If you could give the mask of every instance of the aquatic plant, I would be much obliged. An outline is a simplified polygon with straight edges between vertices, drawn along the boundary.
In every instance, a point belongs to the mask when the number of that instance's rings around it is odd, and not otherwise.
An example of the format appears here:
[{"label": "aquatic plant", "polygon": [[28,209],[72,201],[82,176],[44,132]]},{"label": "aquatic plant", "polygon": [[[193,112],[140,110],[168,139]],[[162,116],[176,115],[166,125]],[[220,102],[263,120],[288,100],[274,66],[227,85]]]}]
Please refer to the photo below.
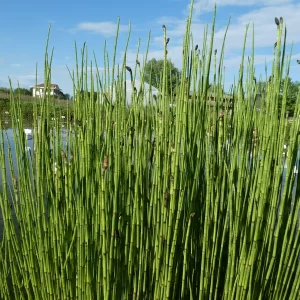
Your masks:
[{"label": "aquatic plant", "polygon": [[[223,69],[226,34],[218,59],[213,49],[215,18],[214,14],[209,42],[206,27],[201,52],[191,38],[192,5],[183,42],[182,76],[175,96],[166,93],[169,73],[165,65],[158,96],[155,102],[150,92],[145,95],[142,85],[132,96],[131,104],[127,106],[124,85],[126,74],[130,76],[133,88],[137,71],[143,83],[143,62],[128,66],[126,58],[127,40],[123,65],[116,65],[117,29],[115,48],[111,64],[105,47],[105,78],[100,77],[96,61],[96,75],[90,67],[85,44],[75,71],[70,73],[74,83],[74,116],[69,116],[68,135],[64,144],[60,130],[60,119],[54,114],[55,122],[51,124],[49,108],[53,100],[47,95],[41,106],[35,110],[34,136],[32,154],[27,153],[21,116],[20,101],[11,95],[13,125],[17,164],[13,164],[12,153],[3,130],[0,139],[0,158],[2,174],[10,173],[13,180],[9,186],[7,176],[2,176],[2,189],[0,202],[4,225],[3,237],[0,246],[0,297],[7,299],[243,299],[299,299],[300,275],[299,206],[300,187],[298,175],[294,173],[294,167],[298,164],[300,99],[299,94],[289,135],[286,157],[282,156],[288,125],[285,108],[290,59],[291,55],[286,56],[286,31],[282,19],[276,21],[278,34],[270,80],[259,111],[255,105],[257,89],[254,79],[255,70],[254,33],[252,54],[248,61],[244,59],[247,27],[238,79],[232,90],[232,99],[224,97],[220,87],[224,79]],[[52,55],[46,47],[45,60],[45,84],[50,85]],[[277,114],[281,81],[285,82],[281,114]],[[214,106],[208,100],[209,76],[213,78]],[[163,25],[165,62],[168,57],[167,27]],[[89,89],[92,93],[97,90],[97,100],[80,91]],[[144,96],[149,100],[148,106],[143,103]]]}]

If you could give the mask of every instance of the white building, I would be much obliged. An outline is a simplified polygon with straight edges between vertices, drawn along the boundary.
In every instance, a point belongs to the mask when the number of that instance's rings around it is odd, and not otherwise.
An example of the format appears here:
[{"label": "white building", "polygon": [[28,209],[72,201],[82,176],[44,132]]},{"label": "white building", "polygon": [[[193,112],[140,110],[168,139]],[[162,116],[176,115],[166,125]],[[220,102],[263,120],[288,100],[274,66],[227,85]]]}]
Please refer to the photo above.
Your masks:
[{"label": "white building", "polygon": [[[40,97],[40,98],[44,96],[45,94],[45,87],[44,83],[33,87],[32,92],[33,97]],[[51,84],[50,87],[50,95],[57,96],[59,96],[60,95],[62,91],[61,90],[57,84]]]},{"label": "white building", "polygon": [[[139,95],[139,96],[140,101],[142,100],[144,104],[145,105],[155,102],[155,95],[157,98],[159,91],[158,93],[158,89],[152,86],[145,82],[143,84],[143,89],[140,89],[141,85],[141,83],[139,80],[135,80],[133,86],[130,80],[126,80],[125,82],[126,86],[126,106],[131,105],[131,104],[133,97],[134,92],[136,92],[136,97]],[[113,102],[116,100],[115,91],[114,89]],[[138,95],[140,94],[138,93],[142,93],[143,94]],[[110,92],[110,87],[109,90]]]},{"label": "white building", "polygon": [[[155,99],[158,95],[159,93],[158,89],[152,86],[145,82],[143,83],[143,87],[144,88],[140,89],[141,85],[141,83],[139,80],[135,80],[133,86],[130,80],[127,80],[123,83],[126,84],[122,86],[122,91],[118,91],[118,93],[122,93],[118,95],[118,100],[122,99],[124,100],[126,94],[126,105],[129,106],[131,105],[134,94],[135,91],[136,95],[135,97],[139,97],[139,101],[142,101],[144,105],[150,104],[151,103],[155,103]],[[112,100],[113,104],[116,100],[116,86],[114,86],[112,98],[110,95],[111,93],[111,86],[107,87],[104,87],[104,93],[110,102]],[[103,103],[104,99],[104,96],[102,95],[99,103]],[[75,90],[74,97],[74,101],[76,101],[76,92]]]}]

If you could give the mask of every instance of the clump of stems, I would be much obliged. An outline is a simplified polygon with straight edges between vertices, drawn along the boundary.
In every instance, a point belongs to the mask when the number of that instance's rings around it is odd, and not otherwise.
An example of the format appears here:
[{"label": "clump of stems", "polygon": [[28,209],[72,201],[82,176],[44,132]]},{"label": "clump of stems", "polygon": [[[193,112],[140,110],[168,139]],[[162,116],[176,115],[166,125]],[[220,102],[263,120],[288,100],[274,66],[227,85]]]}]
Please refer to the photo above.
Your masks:
[{"label": "clump of stems", "polygon": [[[67,138],[63,139],[61,129],[61,118],[55,114],[55,122],[51,122],[49,107],[53,101],[48,94],[39,108],[35,107],[33,150],[30,155],[27,151],[19,99],[11,95],[14,141],[10,143],[3,129],[0,136],[0,154],[2,189],[0,195],[0,210],[3,221],[3,233],[0,237],[0,298],[5,299],[263,299],[284,299],[297,300],[300,296],[300,235],[299,231],[300,195],[299,176],[293,172],[299,161],[300,106],[299,95],[290,129],[287,136],[288,120],[285,114],[290,56],[286,57],[286,31],[281,20],[275,20],[278,26],[277,43],[270,77],[260,109],[255,108],[258,91],[254,81],[255,67],[254,45],[247,65],[244,61],[245,45],[242,52],[242,60],[237,83],[233,85],[231,101],[226,98],[220,88],[223,81],[225,38],[217,60],[213,52],[215,14],[209,41],[206,28],[201,52],[193,45],[191,37],[191,13],[187,23],[186,34],[183,41],[182,78],[178,81],[176,94],[167,93],[169,72],[166,62],[156,102],[142,87],[132,95],[130,106],[126,104],[125,78],[128,73],[134,87],[135,68],[127,66],[126,56],[121,67],[116,65],[118,30],[112,62],[104,48],[105,69],[103,78],[99,73],[93,74],[85,45],[81,53],[81,64],[76,50],[77,63],[76,70],[70,73],[74,84],[74,115],[67,117]],[[44,70],[45,84],[50,87],[52,53],[48,54],[47,42]],[[209,78],[213,78],[214,104],[209,101]],[[86,90],[97,91],[97,99],[90,97]],[[143,69],[138,62],[141,80],[143,84]],[[287,143],[287,154],[282,156],[284,143]],[[282,98],[282,111],[278,110],[279,98]],[[283,94],[279,88],[284,83]],[[12,147],[16,153],[14,161]]]}]

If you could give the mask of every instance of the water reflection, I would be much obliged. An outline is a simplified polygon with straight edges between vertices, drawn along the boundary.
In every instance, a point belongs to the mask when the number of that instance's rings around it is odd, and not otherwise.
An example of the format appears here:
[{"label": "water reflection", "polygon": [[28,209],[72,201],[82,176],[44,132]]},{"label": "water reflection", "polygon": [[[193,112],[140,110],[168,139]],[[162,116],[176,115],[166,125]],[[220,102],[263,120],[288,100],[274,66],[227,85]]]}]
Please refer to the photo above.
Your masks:
[{"label": "water reflection", "polygon": [[[12,128],[4,129],[4,149],[5,155],[6,177],[8,185],[12,184],[12,178],[10,169],[9,156],[9,147],[11,153],[14,170],[18,170],[17,169],[16,147],[21,145],[15,141],[14,135],[14,131]],[[34,150],[34,137],[37,132],[34,132],[33,126],[24,126],[24,132],[26,139],[25,144],[25,148],[27,156],[31,161]],[[62,147],[66,147],[69,132],[66,128],[66,124],[62,124],[60,128],[60,134],[62,145]],[[50,134],[55,135],[56,131],[54,127],[50,130]],[[0,173],[0,186],[2,186],[2,170]],[[18,180],[18,175],[16,171],[14,175]]]}]

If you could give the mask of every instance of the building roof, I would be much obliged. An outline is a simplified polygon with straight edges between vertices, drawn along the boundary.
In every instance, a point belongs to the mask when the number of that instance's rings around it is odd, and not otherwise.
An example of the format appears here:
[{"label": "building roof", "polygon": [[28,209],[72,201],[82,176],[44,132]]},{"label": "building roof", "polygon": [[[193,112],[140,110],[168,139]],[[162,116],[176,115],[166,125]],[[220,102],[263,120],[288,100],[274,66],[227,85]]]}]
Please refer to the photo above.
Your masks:
[{"label": "building roof", "polygon": [[[56,84],[50,84],[50,88],[58,88],[60,87]],[[36,85],[36,87],[45,87],[45,84],[43,83],[41,84]]]}]

